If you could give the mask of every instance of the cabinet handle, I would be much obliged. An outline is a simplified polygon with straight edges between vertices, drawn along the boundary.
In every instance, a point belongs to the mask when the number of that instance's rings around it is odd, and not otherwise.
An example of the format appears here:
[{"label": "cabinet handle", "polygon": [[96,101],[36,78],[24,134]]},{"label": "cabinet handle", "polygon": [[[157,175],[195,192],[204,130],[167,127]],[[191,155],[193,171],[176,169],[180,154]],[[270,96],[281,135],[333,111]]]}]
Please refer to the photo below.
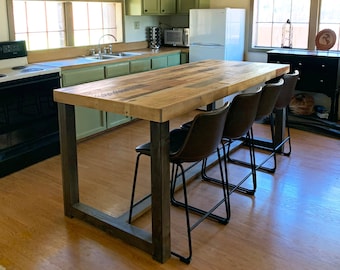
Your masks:
[{"label": "cabinet handle", "polygon": [[323,64],[320,66],[323,68],[325,68],[325,65]]},{"label": "cabinet handle", "polygon": [[302,66],[302,63],[300,62],[297,64],[300,66]]},{"label": "cabinet handle", "polygon": [[144,12],[148,12],[148,10],[144,10]]},{"label": "cabinet handle", "polygon": [[323,83],[325,81],[322,79],[321,78],[320,83]]},{"label": "cabinet handle", "polygon": [[162,13],[165,13],[165,10],[163,8]]}]

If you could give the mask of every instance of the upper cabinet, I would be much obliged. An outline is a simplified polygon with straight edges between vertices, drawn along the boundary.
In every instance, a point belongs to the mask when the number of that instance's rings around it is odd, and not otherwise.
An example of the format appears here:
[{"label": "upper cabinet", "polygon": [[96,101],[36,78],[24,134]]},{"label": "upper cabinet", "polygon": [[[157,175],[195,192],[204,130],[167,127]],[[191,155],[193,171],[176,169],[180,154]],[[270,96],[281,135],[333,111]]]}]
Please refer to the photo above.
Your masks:
[{"label": "upper cabinet", "polygon": [[192,9],[197,9],[201,8],[201,9],[210,7],[210,0],[177,0],[177,14],[189,14],[189,10]]},{"label": "upper cabinet", "polygon": [[209,0],[149,0],[126,0],[126,15],[166,15],[185,14],[189,14],[189,10],[195,8],[209,8]]},{"label": "upper cabinet", "polygon": [[126,3],[126,14],[129,15],[167,15],[176,14],[176,1],[172,0],[127,0]]}]

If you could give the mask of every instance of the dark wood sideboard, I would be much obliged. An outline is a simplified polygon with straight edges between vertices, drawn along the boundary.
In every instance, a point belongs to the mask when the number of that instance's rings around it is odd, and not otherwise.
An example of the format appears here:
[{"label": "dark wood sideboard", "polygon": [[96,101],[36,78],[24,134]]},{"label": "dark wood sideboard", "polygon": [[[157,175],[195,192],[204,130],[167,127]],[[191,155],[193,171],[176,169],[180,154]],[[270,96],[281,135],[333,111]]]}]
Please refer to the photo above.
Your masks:
[{"label": "dark wood sideboard", "polygon": [[292,49],[278,49],[278,50],[267,51],[267,59],[268,63],[277,63],[290,64],[291,70],[299,70],[300,74],[296,89],[302,91],[320,93],[327,95],[331,100],[331,106],[328,120],[334,121],[338,121],[338,107],[340,79],[340,53],[335,52],[323,51],[298,50]]}]

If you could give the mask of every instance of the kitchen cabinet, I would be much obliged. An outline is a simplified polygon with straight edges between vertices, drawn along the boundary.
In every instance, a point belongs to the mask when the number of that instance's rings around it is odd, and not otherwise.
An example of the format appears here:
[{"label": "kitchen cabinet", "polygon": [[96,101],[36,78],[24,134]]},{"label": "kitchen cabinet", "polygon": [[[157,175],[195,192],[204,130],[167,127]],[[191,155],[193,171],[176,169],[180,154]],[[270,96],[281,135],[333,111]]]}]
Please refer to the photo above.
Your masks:
[{"label": "kitchen cabinet", "polygon": [[198,9],[209,8],[210,6],[210,1],[208,0],[177,0],[177,8],[176,13],[179,14],[189,14],[189,10],[192,9]]},{"label": "kitchen cabinet", "polygon": [[130,63],[128,60],[127,62],[123,62],[107,65],[105,67],[105,78],[110,78],[119,76],[126,75],[130,73]]},{"label": "kitchen cabinet", "polygon": [[[63,87],[71,86],[94,81],[116,77],[136,73],[163,68],[170,66],[179,65],[181,62],[181,54],[178,52],[165,55],[149,57],[121,62],[106,64],[100,64],[97,66],[88,67],[66,70],[62,71],[62,83]],[[77,139],[81,139],[105,130],[131,121],[133,118],[127,116],[114,113],[95,110],[93,109],[76,106],[75,109]]]},{"label": "kitchen cabinet", "polygon": [[[105,72],[105,78],[111,78],[130,74],[130,61],[125,61],[127,62],[123,62],[106,65],[104,68]],[[106,126],[107,128],[111,128],[128,122],[132,120],[132,118],[124,115],[108,112],[106,114]]]},{"label": "kitchen cabinet", "polygon": [[180,57],[180,64],[184,64],[189,62],[189,52],[181,52]]},{"label": "kitchen cabinet", "polygon": [[153,70],[167,67],[179,65],[180,63],[180,54],[176,53],[177,54],[173,54],[166,56],[155,57],[151,58],[151,67]]},{"label": "kitchen cabinet", "polygon": [[172,0],[127,0],[126,3],[126,15],[167,15],[176,14],[176,1]]},{"label": "kitchen cabinet", "polygon": [[340,53],[336,52],[297,50],[291,49],[289,50],[274,50],[268,52],[268,63],[279,63],[290,64],[291,70],[299,70],[300,74],[299,79],[296,86],[296,90],[308,92],[323,93],[331,99],[331,107],[330,109],[329,120],[336,121],[338,120],[338,106],[340,82]]},{"label": "kitchen cabinet", "polygon": [[173,66],[180,65],[181,63],[181,56],[178,52],[178,54],[174,54],[170,55],[167,56],[167,65],[168,67]]},{"label": "kitchen cabinet", "polygon": [[143,59],[131,60],[130,63],[130,73],[137,73],[151,70],[151,63],[150,58],[146,58],[148,59]]},{"label": "kitchen cabinet", "polygon": [[168,63],[167,56],[163,56],[159,57],[155,57],[151,59],[151,67],[154,71],[154,69],[158,69],[167,67]]},{"label": "kitchen cabinet", "polygon": [[[106,112],[100,111],[94,109],[77,106],[75,108],[76,124],[77,140],[105,130],[106,128]],[[62,83],[63,87],[71,86],[76,85],[83,83],[100,80],[104,79],[104,66],[98,66],[94,67],[81,68],[70,70],[66,70],[62,72]]]}]

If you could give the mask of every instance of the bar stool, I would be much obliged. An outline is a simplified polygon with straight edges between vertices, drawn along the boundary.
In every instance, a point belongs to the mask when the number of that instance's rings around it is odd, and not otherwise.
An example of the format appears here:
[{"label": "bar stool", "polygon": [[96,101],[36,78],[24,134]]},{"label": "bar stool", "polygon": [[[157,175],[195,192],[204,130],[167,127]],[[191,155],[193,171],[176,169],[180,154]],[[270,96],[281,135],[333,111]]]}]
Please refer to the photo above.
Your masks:
[{"label": "bar stool", "polygon": [[[255,165],[256,170],[260,169],[261,170],[274,173],[276,169],[276,157],[274,149],[274,123],[273,112],[274,108],[284,84],[284,80],[280,79],[278,83],[268,83],[262,88],[262,92],[257,111],[255,121],[260,121],[267,117],[269,118],[270,123],[271,143],[270,141],[271,148],[273,152],[269,155],[260,163]],[[251,167],[252,165],[251,163],[241,160],[232,158],[229,150],[227,153],[228,162],[230,162],[244,166]],[[263,165],[272,158],[273,158],[274,163],[273,167],[264,167]],[[250,142],[244,138],[242,138],[245,145],[249,144]],[[251,127],[251,131],[253,134],[253,127]]]},{"label": "bar stool", "polygon": [[[230,216],[230,206],[229,199],[228,184],[224,178],[223,172],[222,159],[225,159],[220,154],[219,145],[221,141],[225,121],[228,111],[228,103],[218,110],[201,113],[195,117],[189,129],[175,129],[170,132],[170,150],[169,157],[172,167],[170,190],[171,203],[176,206],[184,207],[185,211],[186,219],[188,243],[188,256],[184,256],[172,251],[171,253],[182,261],[188,264],[191,260],[192,254],[191,231],[199,225],[204,219],[209,218],[223,224],[228,224]],[[215,150],[217,152],[220,170],[220,174],[223,192],[223,198],[208,211],[189,205],[188,200],[185,175],[185,171],[182,164],[187,163],[199,162],[211,155]],[[129,223],[131,223],[133,209],[138,203],[134,203],[138,166],[141,155],[151,156],[150,142],[136,147],[137,157],[130,204],[129,219]],[[177,174],[180,169],[181,174],[184,198],[184,203],[175,199],[175,193],[177,178]],[[212,214],[223,203],[225,207],[225,217]],[[193,212],[201,216],[193,225],[190,224],[189,211]]]},{"label": "bar stool", "polygon": [[[225,170],[226,180],[229,184],[230,192],[231,193],[235,191],[252,195],[255,193],[257,185],[256,180],[256,174],[255,157],[253,141],[253,133],[251,128],[255,120],[262,91],[262,88],[253,93],[246,93],[235,96],[231,103],[226,120],[222,138],[223,153],[226,157],[226,147],[228,148],[227,152],[230,152],[230,146],[234,141],[244,137],[251,143],[248,144],[249,150],[251,172],[239,181],[238,184],[233,184],[229,183],[227,165],[225,162]],[[221,184],[220,180],[208,176],[206,168],[207,161],[205,158],[202,168],[202,176],[204,180],[216,183]],[[252,179],[253,188],[249,189],[241,186],[251,175]]]},{"label": "bar stool", "polygon": [[[291,153],[292,148],[291,145],[291,140],[289,123],[288,114],[288,110],[289,104],[294,94],[296,86],[299,76],[299,72],[300,71],[296,70],[292,73],[288,73],[283,76],[284,82],[284,84],[274,108],[274,113],[278,111],[278,110],[282,110],[285,112],[283,112],[285,116],[285,124],[287,131],[287,135],[278,143],[275,146],[274,152],[276,153],[280,153],[288,157]],[[286,142],[288,142],[289,150],[285,152],[281,150]]]}]

